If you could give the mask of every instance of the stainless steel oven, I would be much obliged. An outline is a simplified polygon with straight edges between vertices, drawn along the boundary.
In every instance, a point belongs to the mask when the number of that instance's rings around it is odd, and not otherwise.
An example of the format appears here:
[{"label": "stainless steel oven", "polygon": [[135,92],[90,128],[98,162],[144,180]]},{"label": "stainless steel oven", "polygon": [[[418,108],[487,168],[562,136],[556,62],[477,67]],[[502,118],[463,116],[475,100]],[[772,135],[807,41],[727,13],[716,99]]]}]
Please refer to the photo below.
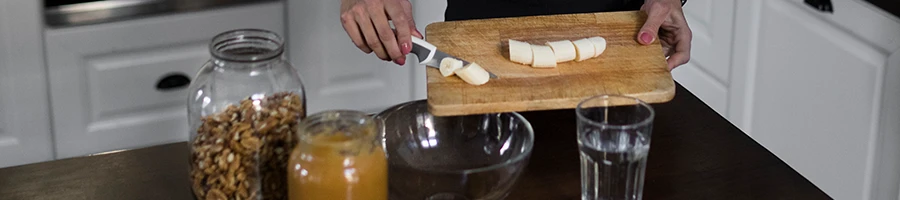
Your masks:
[{"label": "stainless steel oven", "polygon": [[74,26],[124,20],[159,15],[193,11],[246,4],[264,2],[281,1],[279,0],[44,0],[45,10],[45,18],[46,24],[52,28]]}]

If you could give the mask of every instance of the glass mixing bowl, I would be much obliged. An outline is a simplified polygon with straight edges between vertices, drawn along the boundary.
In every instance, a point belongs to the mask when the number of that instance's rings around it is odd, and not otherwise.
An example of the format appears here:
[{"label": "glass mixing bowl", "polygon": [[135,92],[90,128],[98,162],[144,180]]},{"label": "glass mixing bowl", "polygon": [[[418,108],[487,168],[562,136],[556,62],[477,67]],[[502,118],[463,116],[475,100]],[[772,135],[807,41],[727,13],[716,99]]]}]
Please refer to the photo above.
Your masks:
[{"label": "glass mixing bowl", "polygon": [[420,100],[397,105],[380,113],[375,117],[383,123],[383,135],[389,163],[389,191],[392,200],[492,200],[505,198],[528,162],[532,150],[534,138],[532,127],[526,119],[517,113],[508,113],[443,117],[435,117],[428,112],[426,100]]}]

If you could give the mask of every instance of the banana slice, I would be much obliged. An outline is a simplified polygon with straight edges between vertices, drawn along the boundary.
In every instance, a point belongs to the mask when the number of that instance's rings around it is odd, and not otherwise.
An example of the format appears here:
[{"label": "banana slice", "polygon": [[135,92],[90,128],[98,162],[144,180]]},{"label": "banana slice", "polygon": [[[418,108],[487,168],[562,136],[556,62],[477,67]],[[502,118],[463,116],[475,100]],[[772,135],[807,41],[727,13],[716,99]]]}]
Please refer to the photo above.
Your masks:
[{"label": "banana slice", "polygon": [[527,65],[533,63],[533,53],[530,44],[525,42],[509,39],[509,55],[511,61]]},{"label": "banana slice", "polygon": [[571,41],[567,40],[558,41],[548,42],[545,44],[552,48],[556,58],[556,62],[560,63],[575,60],[577,54],[575,47]]},{"label": "banana slice", "polygon": [[441,60],[439,68],[441,73],[444,77],[448,77],[454,75],[454,72],[459,69],[463,68],[463,62],[460,60],[448,57]]},{"label": "banana slice", "polygon": [[575,45],[577,55],[576,56],[576,61],[581,61],[589,59],[595,57],[595,49],[594,45],[589,39],[585,38],[583,39],[578,40],[571,42]]},{"label": "banana slice", "polygon": [[587,38],[593,43],[595,49],[594,56],[592,57],[596,57],[600,55],[605,51],[607,42],[603,37],[596,36],[596,37]]},{"label": "banana slice", "polygon": [[489,73],[485,70],[475,63],[470,63],[470,64],[462,68],[455,71],[455,74],[460,77],[464,81],[473,85],[482,85],[488,82],[490,78]]},{"label": "banana slice", "polygon": [[533,52],[533,61],[532,66],[536,68],[552,68],[557,66],[557,60],[554,52],[551,47],[542,45],[530,45]]}]

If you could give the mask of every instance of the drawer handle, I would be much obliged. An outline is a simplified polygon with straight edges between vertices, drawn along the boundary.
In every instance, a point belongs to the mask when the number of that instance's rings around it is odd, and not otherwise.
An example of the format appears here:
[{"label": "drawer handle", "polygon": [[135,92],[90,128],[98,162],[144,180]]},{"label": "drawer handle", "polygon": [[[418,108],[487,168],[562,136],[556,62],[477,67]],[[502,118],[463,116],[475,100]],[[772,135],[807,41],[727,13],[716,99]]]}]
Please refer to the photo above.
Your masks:
[{"label": "drawer handle", "polygon": [[804,2],[811,7],[812,7],[822,12],[833,13],[833,6],[831,2],[831,0],[805,0]]},{"label": "drawer handle", "polygon": [[155,87],[159,91],[167,91],[180,89],[189,85],[190,83],[190,78],[182,73],[174,73],[166,76],[159,80]]}]

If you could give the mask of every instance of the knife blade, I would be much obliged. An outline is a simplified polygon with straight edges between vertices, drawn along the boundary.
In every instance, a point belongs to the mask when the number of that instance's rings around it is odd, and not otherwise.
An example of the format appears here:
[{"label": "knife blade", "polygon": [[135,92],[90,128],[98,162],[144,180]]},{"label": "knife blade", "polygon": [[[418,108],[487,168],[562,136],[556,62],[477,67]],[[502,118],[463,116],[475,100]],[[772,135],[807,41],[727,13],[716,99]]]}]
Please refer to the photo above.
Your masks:
[{"label": "knife blade", "polygon": [[[439,69],[440,61],[445,58],[453,58],[462,61],[464,66],[470,64],[470,62],[450,55],[444,52],[437,50],[436,46],[433,45],[424,40],[412,36],[412,42],[413,44],[411,52],[417,56],[420,64],[430,67]],[[498,79],[499,77],[492,73],[488,72],[491,79]]]}]

